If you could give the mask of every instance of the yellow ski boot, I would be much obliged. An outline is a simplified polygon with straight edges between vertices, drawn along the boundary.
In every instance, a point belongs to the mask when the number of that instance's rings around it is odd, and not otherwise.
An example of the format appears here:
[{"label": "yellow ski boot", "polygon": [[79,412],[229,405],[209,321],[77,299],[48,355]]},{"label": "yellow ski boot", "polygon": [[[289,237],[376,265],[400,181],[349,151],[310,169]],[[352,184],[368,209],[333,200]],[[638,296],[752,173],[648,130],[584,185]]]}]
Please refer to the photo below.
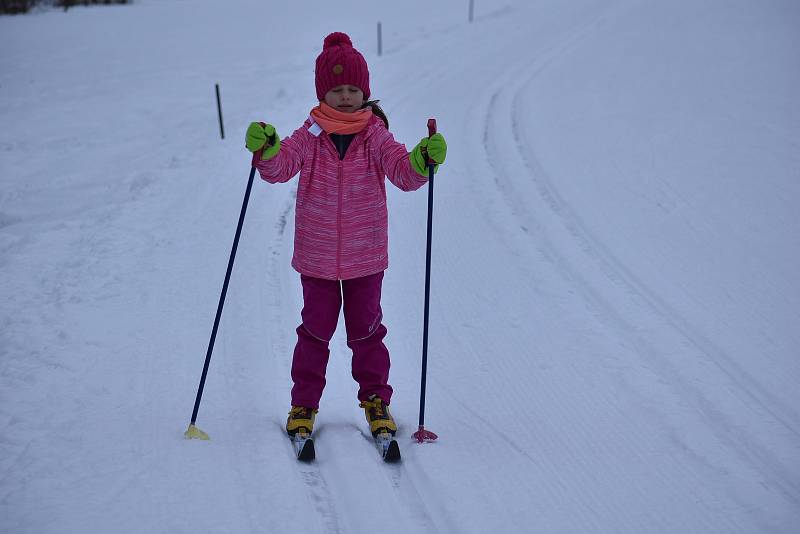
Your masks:
[{"label": "yellow ski boot", "polygon": [[297,406],[292,406],[287,420],[286,429],[287,433],[291,436],[295,436],[296,433],[310,434],[312,433],[315,416],[318,410]]},{"label": "yellow ski boot", "polygon": [[374,437],[381,433],[387,432],[394,436],[397,430],[397,427],[393,418],[389,412],[389,407],[385,404],[381,398],[376,395],[371,395],[368,400],[360,402],[360,407],[364,408],[366,418],[370,426],[370,431]]}]

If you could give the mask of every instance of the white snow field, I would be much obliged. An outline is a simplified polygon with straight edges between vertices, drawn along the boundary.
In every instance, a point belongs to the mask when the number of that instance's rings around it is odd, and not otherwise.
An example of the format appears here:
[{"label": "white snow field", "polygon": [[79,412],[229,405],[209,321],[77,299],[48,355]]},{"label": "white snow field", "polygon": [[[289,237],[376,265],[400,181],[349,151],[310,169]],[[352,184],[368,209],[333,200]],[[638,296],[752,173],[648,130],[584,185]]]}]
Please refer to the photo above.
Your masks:
[{"label": "white snow field", "polygon": [[[491,533],[793,533],[800,523],[800,5],[794,0],[553,0],[476,2],[475,22],[467,23],[468,0],[330,3],[187,0],[139,0],[128,6],[82,8],[0,18],[0,529],[4,533]],[[198,420],[211,441],[184,440],[250,166],[242,137],[249,121],[267,120],[288,136],[315,105],[313,66],[325,34],[347,31],[370,63],[372,93],[384,103],[395,136],[412,148],[433,115],[450,146],[436,181],[426,426],[441,436],[433,445],[410,442],[417,425],[422,337],[427,187],[411,194],[390,188],[390,262],[383,299],[403,463],[384,465],[369,439],[343,333],[336,333],[317,429],[317,463],[298,464],[282,429],[289,406],[289,368],[301,303],[299,276],[290,266],[296,181],[280,185],[255,182]],[[227,139],[219,139],[213,84],[220,83]],[[376,22],[383,22],[384,54],[377,56]]]}]

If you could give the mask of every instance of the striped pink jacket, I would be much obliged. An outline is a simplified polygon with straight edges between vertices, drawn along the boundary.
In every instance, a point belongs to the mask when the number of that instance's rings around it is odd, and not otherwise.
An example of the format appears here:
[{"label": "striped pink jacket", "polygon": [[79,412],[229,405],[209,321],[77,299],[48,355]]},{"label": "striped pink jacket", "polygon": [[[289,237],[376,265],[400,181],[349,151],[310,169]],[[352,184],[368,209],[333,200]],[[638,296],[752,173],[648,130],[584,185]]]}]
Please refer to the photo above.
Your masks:
[{"label": "striped pink jacket", "polygon": [[285,182],[300,172],[296,203],[293,268],[302,274],[323,279],[340,280],[362,277],[385,270],[388,266],[388,218],[386,198],[385,177],[403,191],[415,191],[427,182],[427,178],[416,173],[411,166],[405,145],[396,141],[380,119],[373,116],[366,127],[354,137],[343,160],[339,160],[338,152],[329,136],[310,118],[289,137],[282,140],[280,152],[270,160],[255,162],[261,177],[269,183]]}]

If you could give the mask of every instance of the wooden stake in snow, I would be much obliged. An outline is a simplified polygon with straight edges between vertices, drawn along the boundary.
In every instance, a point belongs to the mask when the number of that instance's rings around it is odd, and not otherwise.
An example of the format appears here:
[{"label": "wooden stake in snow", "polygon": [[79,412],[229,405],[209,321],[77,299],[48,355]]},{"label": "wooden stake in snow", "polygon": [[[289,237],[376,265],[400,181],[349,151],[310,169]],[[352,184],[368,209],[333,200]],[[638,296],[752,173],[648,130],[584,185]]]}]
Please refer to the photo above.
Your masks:
[{"label": "wooden stake in snow", "polygon": [[469,3],[469,15],[468,19],[471,24],[473,22],[474,14],[474,0],[470,0]]},{"label": "wooden stake in snow", "polygon": [[377,50],[378,56],[382,56],[382,25],[380,21],[377,24]]},{"label": "wooden stake in snow", "polygon": [[222,115],[221,106],[219,84],[215,84],[216,96],[218,112],[218,117],[219,121],[221,138],[223,139],[225,138],[224,133],[223,119]]}]

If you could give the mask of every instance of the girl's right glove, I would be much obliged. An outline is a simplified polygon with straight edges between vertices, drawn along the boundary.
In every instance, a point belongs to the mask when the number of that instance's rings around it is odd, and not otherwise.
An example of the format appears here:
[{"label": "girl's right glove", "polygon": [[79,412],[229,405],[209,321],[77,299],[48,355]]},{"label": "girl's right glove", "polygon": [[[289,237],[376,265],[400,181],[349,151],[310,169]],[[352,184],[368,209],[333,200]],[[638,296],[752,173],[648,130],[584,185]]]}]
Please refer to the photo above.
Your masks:
[{"label": "girl's right glove", "polygon": [[261,156],[261,160],[267,160],[277,155],[280,149],[280,139],[277,135],[274,126],[259,122],[251,122],[246,133],[246,146],[248,150],[254,153],[263,149]]},{"label": "girl's right glove", "polygon": [[435,162],[434,169],[436,173],[438,169],[438,165],[445,161],[447,149],[447,144],[442,134],[437,133],[428,138],[423,138],[414,148],[409,154],[409,159],[412,166],[417,173],[426,177],[428,176],[426,154]]}]

